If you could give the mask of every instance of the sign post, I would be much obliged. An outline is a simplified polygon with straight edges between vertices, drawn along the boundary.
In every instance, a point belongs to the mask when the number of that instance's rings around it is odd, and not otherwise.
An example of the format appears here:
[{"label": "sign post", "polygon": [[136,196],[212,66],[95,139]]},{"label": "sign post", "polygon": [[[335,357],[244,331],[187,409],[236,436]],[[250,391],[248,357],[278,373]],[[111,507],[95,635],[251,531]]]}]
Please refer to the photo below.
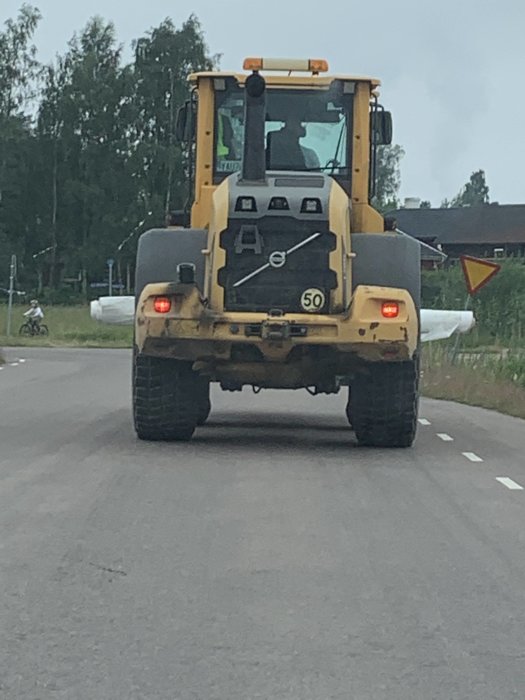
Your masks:
[{"label": "sign post", "polygon": [[[461,255],[460,260],[468,292],[464,310],[468,310],[472,297],[494,277],[501,270],[501,265],[484,259],[481,259],[466,255]],[[456,358],[460,340],[460,335],[457,333],[451,359],[454,364]]]},{"label": "sign post", "polygon": [[14,291],[14,282],[16,275],[16,270],[17,260],[16,255],[13,254],[11,258],[10,269],[10,276],[8,296],[8,302],[7,325],[6,334],[9,338],[11,334],[12,312],[12,306]]},{"label": "sign post", "polygon": [[110,258],[106,261],[109,269],[108,296],[112,297],[113,281],[113,273],[114,259]]}]

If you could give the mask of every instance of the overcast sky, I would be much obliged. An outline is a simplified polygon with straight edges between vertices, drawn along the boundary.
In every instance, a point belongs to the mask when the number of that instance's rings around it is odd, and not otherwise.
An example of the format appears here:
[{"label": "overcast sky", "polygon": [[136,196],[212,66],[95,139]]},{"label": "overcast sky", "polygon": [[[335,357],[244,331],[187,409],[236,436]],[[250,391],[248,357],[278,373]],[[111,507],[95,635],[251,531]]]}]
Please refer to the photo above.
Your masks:
[{"label": "overcast sky", "polygon": [[[168,0],[137,2],[130,0],[33,0],[43,16],[36,38],[40,59],[46,62],[65,49],[68,39],[96,14],[114,22],[120,41],[129,49],[130,42],[169,15],[179,26],[193,11],[201,21],[211,53],[222,53],[221,68],[239,70],[245,56],[254,55],[328,58],[332,71],[376,76],[382,80],[382,102],[394,115],[394,140],[406,149],[401,168],[402,180],[401,197],[414,196],[429,200],[437,207],[443,198],[452,198],[475,170],[485,169],[492,202],[525,203],[525,4],[524,0],[375,0],[368,2],[349,0],[262,0],[258,3],[247,0],[195,0],[190,4]],[[22,0],[0,0],[0,22],[16,15]]]}]

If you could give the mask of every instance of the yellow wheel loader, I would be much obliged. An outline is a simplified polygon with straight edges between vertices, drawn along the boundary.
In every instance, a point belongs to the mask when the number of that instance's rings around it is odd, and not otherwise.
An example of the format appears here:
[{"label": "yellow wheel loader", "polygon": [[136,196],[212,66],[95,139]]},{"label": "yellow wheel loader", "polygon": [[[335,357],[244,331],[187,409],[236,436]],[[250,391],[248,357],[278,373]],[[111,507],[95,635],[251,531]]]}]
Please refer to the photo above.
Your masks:
[{"label": "yellow wheel loader", "polygon": [[246,59],[243,73],[206,72],[190,75],[191,98],[179,111],[176,134],[187,148],[191,210],[172,213],[168,227],[144,232],[139,241],[136,265],[136,301],[133,380],[134,423],[138,437],[147,440],[188,440],[210,414],[209,383],[217,382],[224,391],[236,392],[247,386],[259,389],[307,389],[311,394],[334,393],[348,386],[347,416],[361,446],[410,447],[417,427],[420,282],[420,247],[417,241],[401,234],[369,204],[375,188],[377,147],[392,142],[392,119],[379,103],[377,79],[329,74],[324,60]]}]

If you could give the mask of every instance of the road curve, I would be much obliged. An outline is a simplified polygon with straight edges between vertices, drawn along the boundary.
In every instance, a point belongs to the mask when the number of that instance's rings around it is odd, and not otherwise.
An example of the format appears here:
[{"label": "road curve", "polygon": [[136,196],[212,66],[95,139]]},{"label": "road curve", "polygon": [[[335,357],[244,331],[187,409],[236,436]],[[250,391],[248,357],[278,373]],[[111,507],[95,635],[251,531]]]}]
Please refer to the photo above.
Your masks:
[{"label": "road curve", "polygon": [[140,443],[134,436],[130,420],[130,357],[126,351],[10,349],[0,375],[0,587],[0,698],[7,700],[407,700],[504,700],[525,697],[525,489],[525,422],[483,410],[443,402],[423,401],[418,441],[412,450],[359,449],[344,417],[344,396],[311,398],[306,392],[214,393],[211,419],[188,444]]}]

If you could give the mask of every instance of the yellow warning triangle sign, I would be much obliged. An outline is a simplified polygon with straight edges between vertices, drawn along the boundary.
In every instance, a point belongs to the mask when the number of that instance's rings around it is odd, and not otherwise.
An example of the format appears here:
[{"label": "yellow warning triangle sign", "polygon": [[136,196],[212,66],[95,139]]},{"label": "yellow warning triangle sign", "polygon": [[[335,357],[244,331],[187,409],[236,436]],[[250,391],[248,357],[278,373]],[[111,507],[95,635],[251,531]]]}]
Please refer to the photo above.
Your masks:
[{"label": "yellow warning triangle sign", "polygon": [[496,275],[501,268],[501,265],[482,259],[464,255],[460,257],[469,295],[474,295]]}]

